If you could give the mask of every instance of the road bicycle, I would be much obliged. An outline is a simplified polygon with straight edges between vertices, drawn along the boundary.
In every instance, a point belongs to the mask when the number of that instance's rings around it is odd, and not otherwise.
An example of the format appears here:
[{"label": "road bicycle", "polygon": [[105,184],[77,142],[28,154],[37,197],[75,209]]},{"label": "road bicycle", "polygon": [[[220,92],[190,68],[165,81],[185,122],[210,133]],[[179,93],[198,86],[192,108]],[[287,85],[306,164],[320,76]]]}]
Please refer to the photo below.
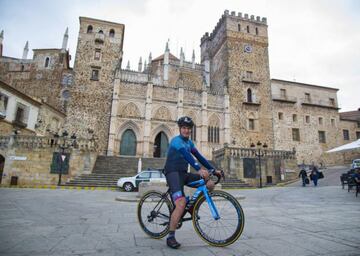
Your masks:
[{"label": "road bicycle", "polygon": [[[213,246],[222,247],[227,246],[235,242],[240,236],[243,230],[245,222],[245,217],[241,206],[235,197],[224,191],[216,190],[209,192],[206,186],[204,179],[197,180],[186,185],[197,189],[191,198],[186,197],[187,203],[183,214],[177,227],[178,230],[181,227],[183,222],[192,220],[193,226],[198,235],[207,243]],[[158,239],[162,238],[169,233],[170,216],[174,208],[174,204],[171,199],[170,194],[170,190],[164,193],[157,191],[149,191],[144,194],[139,201],[137,211],[139,224],[144,232],[151,237]],[[210,174],[211,178],[217,178],[215,185],[220,181],[221,177],[224,179],[224,173],[222,170],[222,176],[217,176]]]}]

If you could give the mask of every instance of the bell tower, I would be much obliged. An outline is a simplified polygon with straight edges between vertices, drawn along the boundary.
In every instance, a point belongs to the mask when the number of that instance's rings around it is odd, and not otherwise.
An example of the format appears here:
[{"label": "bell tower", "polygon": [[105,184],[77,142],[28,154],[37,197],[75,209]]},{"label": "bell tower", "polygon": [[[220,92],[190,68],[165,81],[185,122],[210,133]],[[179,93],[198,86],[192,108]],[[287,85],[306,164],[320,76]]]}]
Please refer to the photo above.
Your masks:
[{"label": "bell tower", "polygon": [[218,22],[215,28],[211,34],[205,33],[201,40],[201,57],[202,63],[206,66],[210,66],[210,87],[228,93],[230,102],[230,133],[231,141],[240,147],[249,147],[252,142],[262,141],[267,143],[271,149],[274,146],[273,139],[271,92],[269,64],[267,20],[258,16],[256,18],[252,15],[230,12],[226,10]]}]

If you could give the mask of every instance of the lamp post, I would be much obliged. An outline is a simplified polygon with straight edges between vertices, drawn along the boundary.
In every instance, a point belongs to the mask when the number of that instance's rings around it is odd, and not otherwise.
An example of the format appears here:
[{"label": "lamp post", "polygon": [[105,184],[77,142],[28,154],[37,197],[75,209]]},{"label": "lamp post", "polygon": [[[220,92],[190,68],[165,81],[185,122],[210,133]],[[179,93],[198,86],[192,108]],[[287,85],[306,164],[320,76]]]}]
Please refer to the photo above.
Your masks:
[{"label": "lamp post", "polygon": [[262,179],[261,162],[261,157],[264,157],[266,155],[266,151],[267,147],[268,147],[266,143],[262,144],[259,140],[256,145],[253,143],[251,143],[250,147],[255,149],[254,153],[257,158],[258,156],[259,162],[259,169],[260,177],[259,181],[260,181],[259,187],[262,188]]},{"label": "lamp post", "polygon": [[63,142],[63,144],[59,143],[58,146],[61,151],[60,158],[60,164],[59,173],[58,186],[62,185],[61,184],[61,181],[62,171],[65,161],[66,157],[65,150],[71,147],[75,147],[76,143],[76,137],[75,132],[71,137],[72,143],[70,144],[67,143],[67,139],[68,133],[65,129],[60,137],[60,135],[57,133],[54,134],[55,141],[59,141],[58,140],[61,136]]}]

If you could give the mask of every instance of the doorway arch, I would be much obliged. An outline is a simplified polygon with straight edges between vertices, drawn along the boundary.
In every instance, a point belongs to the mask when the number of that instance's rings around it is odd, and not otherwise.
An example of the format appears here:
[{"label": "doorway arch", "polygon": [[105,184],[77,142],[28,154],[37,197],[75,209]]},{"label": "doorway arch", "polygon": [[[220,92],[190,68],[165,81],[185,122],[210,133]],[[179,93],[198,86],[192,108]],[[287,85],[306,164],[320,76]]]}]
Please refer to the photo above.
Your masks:
[{"label": "doorway arch", "polygon": [[168,147],[168,143],[169,144],[167,135],[163,132],[159,132],[156,136],[155,138],[154,145],[154,150],[153,157],[157,157],[158,158],[162,157],[166,157]]},{"label": "doorway arch", "polygon": [[120,148],[120,155],[135,156],[136,154],[136,148],[137,144],[136,140],[136,136],[133,130],[129,129],[127,129],[122,135],[121,139]]}]

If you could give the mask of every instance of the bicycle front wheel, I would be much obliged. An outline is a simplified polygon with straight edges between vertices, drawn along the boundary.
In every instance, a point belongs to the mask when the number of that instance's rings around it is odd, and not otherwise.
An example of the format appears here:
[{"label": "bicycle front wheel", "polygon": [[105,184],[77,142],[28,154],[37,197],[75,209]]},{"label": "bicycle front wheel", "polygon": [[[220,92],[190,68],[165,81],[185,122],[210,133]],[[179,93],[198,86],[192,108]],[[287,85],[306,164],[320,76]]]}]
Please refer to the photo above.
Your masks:
[{"label": "bicycle front wheel", "polygon": [[194,207],[192,218],[194,228],[200,237],[207,243],[213,246],[223,247],[234,243],[240,236],[244,227],[245,220],[243,211],[238,201],[231,195],[223,191],[208,192],[213,201],[221,219],[215,220],[212,215],[204,195],[201,196],[197,201]]},{"label": "bicycle front wheel", "polygon": [[141,227],[144,232],[148,235],[153,238],[159,239],[167,235],[169,231],[169,226],[170,218],[172,210],[172,205],[170,201],[166,195],[161,193],[157,191],[149,191],[143,195],[139,202],[137,211],[138,215],[138,220]]}]

